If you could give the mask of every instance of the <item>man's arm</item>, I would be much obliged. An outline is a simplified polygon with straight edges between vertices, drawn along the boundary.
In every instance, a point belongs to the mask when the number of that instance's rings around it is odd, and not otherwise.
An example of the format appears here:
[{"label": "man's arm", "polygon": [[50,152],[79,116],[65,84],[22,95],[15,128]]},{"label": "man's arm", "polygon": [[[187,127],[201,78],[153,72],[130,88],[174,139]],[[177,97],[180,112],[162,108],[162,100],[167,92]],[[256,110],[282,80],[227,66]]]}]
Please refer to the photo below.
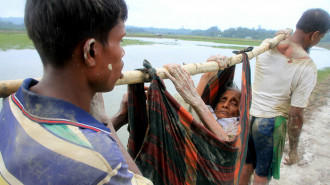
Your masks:
[{"label": "man's arm", "polygon": [[285,159],[286,160],[286,164],[289,165],[297,163],[300,159],[299,155],[298,154],[298,147],[300,134],[302,129],[303,121],[303,108],[300,108],[291,106],[289,114],[288,125],[289,145],[290,149],[289,154],[289,158]]},{"label": "man's arm", "polygon": [[120,140],[115,130],[113,125],[110,122],[107,127],[110,128],[111,132],[111,137],[115,139],[121,151],[121,152],[129,167],[129,170],[133,172],[135,174],[141,175],[142,177],[142,174],[137,166],[130,155],[129,154],[124,146]]},{"label": "man's arm", "polygon": [[119,111],[116,114],[110,118],[111,122],[112,123],[115,130],[116,131],[117,131],[124,125],[128,123],[128,95],[126,94],[124,94],[122,98],[122,99]]},{"label": "man's arm", "polygon": [[124,95],[121,104],[120,108],[117,114],[111,118],[106,114],[104,104],[102,93],[97,93],[93,98],[91,102],[90,114],[94,116],[94,118],[95,118],[101,122],[106,123],[108,123],[107,127],[111,130],[111,136],[117,143],[121,151],[121,152],[129,167],[129,170],[136,174],[143,176],[142,175],[139,169],[133,160],[120,140],[116,132],[120,127],[126,124],[127,124],[127,112],[127,95]]}]

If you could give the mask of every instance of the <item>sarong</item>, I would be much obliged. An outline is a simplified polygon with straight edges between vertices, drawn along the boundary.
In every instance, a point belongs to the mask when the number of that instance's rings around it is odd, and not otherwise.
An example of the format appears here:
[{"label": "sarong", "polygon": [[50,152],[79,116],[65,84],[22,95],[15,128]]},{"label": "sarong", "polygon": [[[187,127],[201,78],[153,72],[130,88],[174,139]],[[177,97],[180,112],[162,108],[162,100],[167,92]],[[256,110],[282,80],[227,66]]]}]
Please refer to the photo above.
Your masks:
[{"label": "sarong", "polygon": [[281,116],[277,116],[276,118],[275,116],[275,122],[273,138],[273,158],[270,170],[268,177],[270,180],[273,175],[274,179],[280,179],[280,171],[281,161],[284,149],[285,143],[286,134],[287,126],[287,120],[285,117]]}]

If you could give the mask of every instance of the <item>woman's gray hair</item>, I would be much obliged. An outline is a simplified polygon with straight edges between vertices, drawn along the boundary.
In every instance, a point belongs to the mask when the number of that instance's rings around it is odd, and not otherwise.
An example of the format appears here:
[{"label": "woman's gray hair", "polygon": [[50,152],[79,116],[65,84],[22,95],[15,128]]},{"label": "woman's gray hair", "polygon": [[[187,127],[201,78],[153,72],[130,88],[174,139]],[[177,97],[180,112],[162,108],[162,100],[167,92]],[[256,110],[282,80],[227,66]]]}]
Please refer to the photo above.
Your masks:
[{"label": "woman's gray hair", "polygon": [[229,82],[225,85],[224,89],[225,87],[225,91],[223,92],[226,92],[228,90],[234,90],[239,92],[240,94],[241,92],[241,91],[238,87],[234,82]]}]

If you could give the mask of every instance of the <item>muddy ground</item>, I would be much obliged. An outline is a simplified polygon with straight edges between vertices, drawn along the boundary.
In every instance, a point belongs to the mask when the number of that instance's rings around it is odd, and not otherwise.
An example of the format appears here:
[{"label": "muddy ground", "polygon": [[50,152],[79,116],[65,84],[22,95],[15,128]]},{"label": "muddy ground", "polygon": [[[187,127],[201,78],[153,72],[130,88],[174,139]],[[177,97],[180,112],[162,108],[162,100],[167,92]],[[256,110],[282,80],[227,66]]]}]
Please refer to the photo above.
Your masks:
[{"label": "muddy ground", "polygon": [[300,138],[299,151],[302,160],[295,164],[290,166],[284,165],[284,158],[287,157],[288,149],[288,140],[286,143],[286,148],[282,160],[280,178],[280,180],[272,180],[270,184],[273,185],[320,185],[330,184],[330,77],[320,83],[317,84],[311,96],[309,105],[304,112],[304,124]]}]

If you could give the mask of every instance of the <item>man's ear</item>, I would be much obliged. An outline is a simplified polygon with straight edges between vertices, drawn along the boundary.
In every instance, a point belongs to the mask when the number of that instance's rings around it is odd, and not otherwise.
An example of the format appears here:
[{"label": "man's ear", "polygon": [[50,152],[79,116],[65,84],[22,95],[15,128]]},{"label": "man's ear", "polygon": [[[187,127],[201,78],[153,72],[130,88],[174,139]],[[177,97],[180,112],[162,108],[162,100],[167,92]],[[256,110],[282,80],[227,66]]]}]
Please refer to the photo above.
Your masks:
[{"label": "man's ear", "polygon": [[83,51],[85,62],[87,65],[91,67],[96,65],[95,57],[95,53],[94,48],[95,39],[91,38],[87,40],[86,40],[84,44]]},{"label": "man's ear", "polygon": [[317,39],[318,39],[320,32],[318,31],[316,31],[312,33],[311,37],[311,41],[313,41]]}]

